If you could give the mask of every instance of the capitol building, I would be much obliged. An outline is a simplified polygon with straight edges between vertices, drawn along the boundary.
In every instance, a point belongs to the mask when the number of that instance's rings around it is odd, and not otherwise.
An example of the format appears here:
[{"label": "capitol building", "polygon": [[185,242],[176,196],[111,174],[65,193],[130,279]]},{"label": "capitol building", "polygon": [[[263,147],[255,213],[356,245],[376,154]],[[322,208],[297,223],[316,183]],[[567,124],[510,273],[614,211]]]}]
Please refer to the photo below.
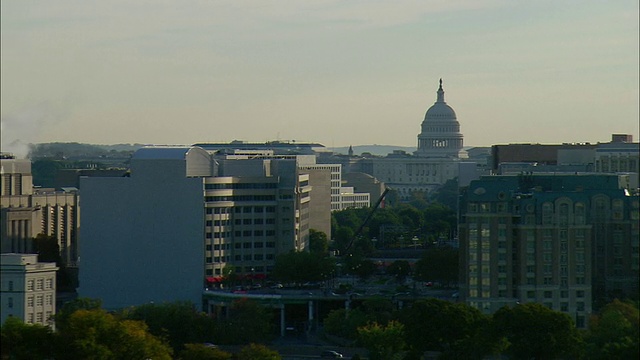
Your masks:
[{"label": "capitol building", "polygon": [[463,137],[454,109],[445,102],[444,89],[440,78],[436,101],[427,111],[421,125],[421,130],[418,136],[417,150],[412,154],[400,150],[396,150],[384,157],[362,156],[350,162],[350,171],[367,173],[386,184],[397,192],[401,199],[408,200],[413,192],[421,192],[427,194],[454,178],[459,177],[459,184],[466,184],[477,176],[477,166],[475,162],[468,161],[466,152],[463,148]]}]

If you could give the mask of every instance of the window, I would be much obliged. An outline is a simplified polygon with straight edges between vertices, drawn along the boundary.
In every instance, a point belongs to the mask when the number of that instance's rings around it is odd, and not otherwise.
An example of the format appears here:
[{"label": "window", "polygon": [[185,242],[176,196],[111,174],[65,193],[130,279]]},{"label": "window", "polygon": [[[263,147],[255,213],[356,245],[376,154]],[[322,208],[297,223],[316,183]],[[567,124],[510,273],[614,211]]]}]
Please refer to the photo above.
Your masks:
[{"label": "window", "polygon": [[548,299],[551,298],[552,298],[552,291],[544,291],[544,298]]},{"label": "window", "polygon": [[577,310],[578,311],[584,311],[585,309],[585,303],[583,302],[576,302]]},{"label": "window", "polygon": [[535,298],[535,291],[527,291],[527,298],[531,299]]},{"label": "window", "polygon": [[29,307],[33,307],[34,305],[34,300],[33,296],[29,296],[28,298],[27,296],[27,306]]},{"label": "window", "polygon": [[11,297],[8,298],[8,302],[7,304],[8,308],[13,308],[13,298]]},{"label": "window", "polygon": [[585,294],[584,291],[580,290],[576,291],[576,297],[579,298],[583,298]]},{"label": "window", "polygon": [[32,279],[27,281],[27,291],[33,291],[34,289],[34,279],[33,281]]},{"label": "window", "polygon": [[53,295],[51,294],[47,294],[45,300],[45,304],[48,305],[52,305],[53,299]]}]

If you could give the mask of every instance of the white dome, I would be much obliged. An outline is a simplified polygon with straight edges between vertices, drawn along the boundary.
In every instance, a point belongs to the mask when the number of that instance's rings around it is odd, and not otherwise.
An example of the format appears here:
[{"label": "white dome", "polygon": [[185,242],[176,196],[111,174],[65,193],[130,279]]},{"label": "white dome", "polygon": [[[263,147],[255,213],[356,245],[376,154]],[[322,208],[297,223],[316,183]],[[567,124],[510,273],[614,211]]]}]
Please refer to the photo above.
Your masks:
[{"label": "white dome", "polygon": [[457,118],[455,111],[448,105],[444,102],[437,102],[429,108],[426,112],[424,120],[426,121],[433,120],[456,120]]}]

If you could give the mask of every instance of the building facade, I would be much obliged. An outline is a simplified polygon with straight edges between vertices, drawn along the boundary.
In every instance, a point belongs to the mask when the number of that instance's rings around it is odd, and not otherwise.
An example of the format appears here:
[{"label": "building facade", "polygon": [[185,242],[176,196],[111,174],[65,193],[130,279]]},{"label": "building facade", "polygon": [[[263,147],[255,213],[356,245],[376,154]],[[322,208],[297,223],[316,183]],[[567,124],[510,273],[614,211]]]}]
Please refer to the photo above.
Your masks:
[{"label": "building facade", "polygon": [[309,175],[300,171],[296,159],[270,159],[215,156],[199,147],[170,148],[157,147],[138,149],[131,161],[130,177],[110,178],[89,177],[81,179],[83,211],[82,244],[80,270],[80,296],[102,298],[105,308],[118,308],[150,302],[184,300],[200,303],[201,291],[207,281],[213,282],[227,272],[245,276],[266,275],[272,270],[276,255],[294,250],[303,251],[308,247],[311,192]]},{"label": "building facade", "polygon": [[576,175],[570,174],[552,175],[535,174],[512,176],[487,176],[472,182],[463,194],[460,205],[459,233],[460,245],[460,296],[468,304],[491,314],[502,306],[530,302],[542,303],[552,309],[570,314],[578,327],[585,327],[594,305],[616,296],[637,296],[638,276],[638,194],[632,195],[622,187],[619,176],[598,174]]},{"label": "building facade", "polygon": [[62,258],[68,267],[76,267],[78,255],[78,230],[80,225],[79,198],[76,190],[57,191],[33,187],[30,161],[5,156],[0,161],[0,174],[2,193],[0,197],[0,248],[2,253],[30,253],[34,251],[32,241],[38,234],[56,237]]},{"label": "building facade", "polygon": [[56,273],[58,269],[55,263],[38,262],[38,254],[25,254],[8,253],[0,255],[0,300],[1,312],[0,323],[4,323],[8,317],[17,317],[27,324],[36,324],[54,326],[51,317],[56,311]]}]

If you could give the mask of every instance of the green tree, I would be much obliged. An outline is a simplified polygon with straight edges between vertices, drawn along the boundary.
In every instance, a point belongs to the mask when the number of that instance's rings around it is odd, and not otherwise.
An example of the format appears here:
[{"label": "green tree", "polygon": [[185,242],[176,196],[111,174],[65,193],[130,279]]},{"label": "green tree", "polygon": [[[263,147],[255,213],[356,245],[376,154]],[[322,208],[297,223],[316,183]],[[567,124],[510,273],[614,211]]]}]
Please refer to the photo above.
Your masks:
[{"label": "green tree", "polygon": [[[480,358],[493,352],[496,344],[488,330],[488,318],[476,309],[461,303],[457,304],[442,300],[432,298],[417,301],[410,307],[403,309],[399,315],[399,320],[405,325],[406,339],[412,354],[418,357],[426,351],[439,351],[462,355],[467,353],[467,356],[459,356],[459,358]],[[470,357],[469,353],[476,354]]]},{"label": "green tree", "polygon": [[309,249],[311,253],[318,253],[323,255],[327,253],[329,244],[328,241],[327,236],[324,232],[318,231],[314,229],[309,229]]},{"label": "green tree", "polygon": [[377,267],[375,263],[372,261],[368,259],[364,259],[358,263],[355,267],[354,272],[358,277],[364,280],[365,280],[372,276],[377,271]]},{"label": "green tree", "polygon": [[335,272],[335,260],[319,253],[299,252],[293,251],[288,253],[277,256],[272,274],[275,278],[284,282],[303,283],[309,281],[320,281],[326,279],[331,274]]},{"label": "green tree", "polygon": [[27,360],[52,358],[55,350],[54,344],[55,336],[49,327],[36,324],[25,324],[19,319],[15,317],[8,317],[0,328],[1,338],[1,353],[3,359],[14,359],[19,360],[23,359]]},{"label": "green tree", "polygon": [[434,193],[433,200],[451,209],[456,213],[458,206],[459,192],[458,181],[458,177],[448,180],[445,184],[438,188]]},{"label": "green tree", "polygon": [[243,347],[237,356],[237,360],[280,360],[281,358],[280,354],[277,351],[270,349],[264,345],[252,343],[247,346]]},{"label": "green tree", "polygon": [[355,233],[353,229],[349,227],[345,226],[340,226],[335,232],[333,247],[338,250],[339,254],[345,254],[348,247],[354,240]]},{"label": "green tree", "polygon": [[554,359],[566,357],[579,357],[584,346],[582,340],[569,315],[554,311],[538,303],[528,303],[511,307],[503,307],[493,314],[493,325],[497,334],[508,341],[507,353],[515,359]]},{"label": "green tree", "polygon": [[67,326],[69,317],[75,312],[79,310],[92,310],[101,309],[102,304],[101,300],[97,299],[87,298],[78,298],[64,304],[62,308],[58,310],[57,314],[54,317],[56,327],[58,331],[64,331]]},{"label": "green tree", "polygon": [[397,260],[387,267],[387,273],[394,276],[398,282],[403,283],[408,275],[409,276],[411,272],[411,268],[409,262],[405,260]]},{"label": "green tree", "polygon": [[458,267],[459,263],[459,253],[456,248],[448,247],[433,247],[425,250],[420,260],[415,263],[414,278],[423,281],[438,281],[448,287],[452,282],[457,283],[459,271]]},{"label": "green tree", "polygon": [[355,340],[357,336],[357,329],[362,326],[366,325],[368,321],[367,315],[362,311],[358,309],[351,309],[348,311],[345,309],[338,309],[330,312],[324,320],[323,323],[325,332],[332,335],[352,340]]},{"label": "green tree", "polygon": [[268,309],[253,301],[244,298],[236,301],[231,306],[229,318],[220,321],[216,331],[216,342],[220,344],[247,344],[253,342],[261,342],[269,340],[274,336],[274,329],[272,321],[273,313]]},{"label": "green tree", "polygon": [[195,343],[197,344],[185,344],[184,349],[180,353],[179,360],[229,360],[233,358],[232,354],[226,352],[214,347],[208,346],[205,344]]},{"label": "green tree", "polygon": [[391,321],[385,326],[381,325],[375,322],[366,325],[357,329],[358,333],[358,342],[368,350],[372,360],[402,359],[405,355],[401,352],[405,349],[404,332],[404,325],[396,321]]},{"label": "green tree", "polygon": [[158,359],[171,359],[172,350],[169,346],[149,333],[145,322],[126,320],[121,320],[101,309],[87,310],[81,309],[74,312],[68,317],[65,328],[59,332],[60,343],[60,351],[55,359],[145,359],[149,358]]},{"label": "green tree", "polygon": [[202,312],[196,311],[195,306],[189,302],[172,302],[174,303],[154,304],[146,304],[128,309],[123,312],[124,319],[143,321],[147,324],[149,330],[154,336],[166,338],[175,353],[181,351],[186,343],[197,343],[216,342],[214,338],[216,321]]},{"label": "green tree", "polygon": [[586,339],[588,351],[590,358],[597,359],[632,359],[637,357],[640,352],[639,337],[639,312],[637,307],[629,303],[622,302],[617,299],[606,305],[599,313],[592,316],[590,324],[589,332]]},{"label": "green tree", "polygon": [[77,282],[70,275],[65,263],[60,254],[60,250],[58,240],[55,236],[46,235],[41,233],[32,239],[34,247],[34,252],[38,253],[38,260],[44,262],[55,262],[59,269],[56,274],[56,285],[58,290],[74,290]]}]

